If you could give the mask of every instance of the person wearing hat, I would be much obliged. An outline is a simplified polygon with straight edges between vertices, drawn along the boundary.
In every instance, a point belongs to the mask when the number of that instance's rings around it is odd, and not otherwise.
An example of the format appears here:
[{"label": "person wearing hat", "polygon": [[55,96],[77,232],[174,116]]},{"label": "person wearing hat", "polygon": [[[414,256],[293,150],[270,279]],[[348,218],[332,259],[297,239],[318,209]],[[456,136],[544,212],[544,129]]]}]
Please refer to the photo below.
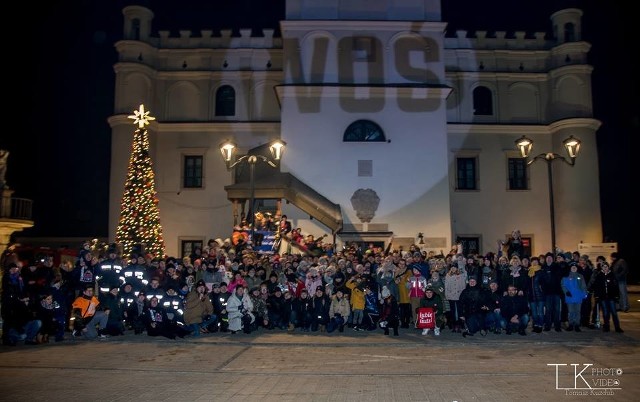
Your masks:
[{"label": "person wearing hat", "polygon": [[228,321],[228,327],[233,335],[242,329],[246,334],[250,334],[252,330],[252,324],[255,320],[255,317],[252,312],[254,308],[253,304],[249,295],[245,293],[245,287],[239,286],[235,288],[233,293],[227,301]]},{"label": "person wearing hat", "polygon": [[602,328],[604,332],[610,332],[610,322],[612,319],[616,333],[623,333],[616,309],[616,302],[619,297],[619,290],[615,276],[611,268],[608,264],[603,264],[601,271],[594,274],[595,276],[592,286],[595,298],[602,312],[603,317]]},{"label": "person wearing hat", "polygon": [[131,283],[125,283],[120,287],[119,292],[119,297],[122,304],[123,312],[124,314],[131,304],[135,302],[137,296],[135,291]]},{"label": "person wearing hat", "polygon": [[362,324],[364,329],[371,331],[376,329],[379,318],[380,312],[380,303],[378,299],[378,293],[374,287],[372,283],[367,282],[364,287],[364,293],[365,303],[364,316]]},{"label": "person wearing hat", "polygon": [[296,305],[297,301],[290,289],[284,286],[283,293],[283,324],[286,329],[290,332],[295,331],[296,315]]},{"label": "person wearing hat", "polygon": [[352,328],[356,331],[360,331],[364,317],[365,299],[364,289],[365,283],[359,273],[347,280],[346,286],[350,291],[350,305],[352,313],[351,320]]},{"label": "person wearing hat", "polygon": [[256,267],[252,265],[252,266],[248,267],[247,275],[245,276],[244,277],[245,282],[248,289],[252,289],[254,287],[259,286],[262,281],[263,281],[260,277],[256,276]]},{"label": "person wearing hat", "polygon": [[534,256],[530,260],[530,265],[527,272],[528,286],[527,298],[529,303],[531,320],[533,325],[533,333],[541,333],[545,324],[545,301],[546,299],[544,287],[544,280],[545,282],[544,272],[539,262],[539,257]]},{"label": "person wearing hat", "polygon": [[313,300],[310,296],[307,289],[303,288],[300,292],[300,297],[294,302],[295,316],[295,320],[294,325],[300,327],[303,332],[309,332],[310,330],[313,319]]},{"label": "person wearing hat", "polygon": [[209,325],[215,324],[217,317],[215,316],[213,306],[208,295],[206,283],[202,280],[198,280],[191,291],[187,295],[185,301],[184,322],[191,332],[194,337],[198,337],[202,333],[209,333]]},{"label": "person wearing hat", "polygon": [[486,329],[485,316],[489,309],[490,301],[487,293],[478,285],[476,276],[470,276],[468,279],[468,286],[461,292],[459,300],[462,312],[459,319],[464,323],[466,328],[462,332],[463,337],[472,336],[479,330],[484,337],[487,333]]},{"label": "person wearing hat", "polygon": [[218,318],[218,329],[222,332],[228,332],[228,321],[227,302],[232,293],[227,290],[227,284],[223,281],[218,284],[214,283],[212,291],[210,294],[210,298],[212,302],[214,309],[214,313]]},{"label": "person wearing hat", "polygon": [[181,329],[184,325],[184,298],[178,293],[179,285],[170,285],[166,290],[161,302],[162,305],[166,311],[170,326],[175,330]]},{"label": "person wearing hat", "polygon": [[424,290],[426,287],[427,279],[422,273],[421,267],[415,264],[412,268],[412,274],[405,285],[409,291],[409,298],[410,300],[414,323],[417,322],[417,308],[419,307],[420,301],[424,296]]},{"label": "person wearing hat", "polygon": [[330,333],[337,329],[341,332],[344,332],[344,326],[351,312],[349,301],[345,296],[342,288],[337,288],[332,298],[329,314],[330,320],[327,326],[327,332]]},{"label": "person wearing hat", "polygon": [[309,294],[315,294],[315,290],[319,286],[323,285],[321,276],[316,265],[312,267],[310,267],[306,275],[305,288],[312,292]]},{"label": "person wearing hat", "polygon": [[319,330],[324,333],[329,320],[329,314],[331,303],[331,301],[325,293],[324,287],[321,285],[316,288],[314,296],[312,298],[313,310],[312,314],[311,331],[315,332]]},{"label": "person wearing hat", "polygon": [[[100,263],[97,270],[97,276],[100,292],[106,294],[110,291],[111,286],[120,286],[123,282],[120,278],[124,263],[118,256],[117,245],[113,243],[109,245],[107,252],[107,258]],[[124,273],[122,273],[123,277]]]},{"label": "person wearing hat", "polygon": [[491,289],[490,288],[490,282],[499,280],[497,271],[493,262],[490,256],[485,256],[482,260],[481,266],[478,271],[479,271],[479,278],[481,287],[487,290]]},{"label": "person wearing hat", "polygon": [[126,325],[131,329],[133,329],[135,335],[141,334],[145,329],[145,324],[143,318],[143,314],[147,303],[146,294],[143,289],[139,291],[134,291],[135,296],[136,295],[135,299],[124,312],[125,320]]},{"label": "person wearing hat", "polygon": [[381,290],[382,304],[380,318],[380,327],[383,328],[385,335],[389,335],[389,328],[393,329],[393,335],[398,337],[399,317],[399,310],[397,301],[395,297],[385,285]]},{"label": "person wearing hat", "polygon": [[178,326],[172,325],[167,313],[167,309],[161,304],[156,296],[152,296],[144,311],[143,318],[146,330],[148,336],[163,336],[170,339],[175,339],[177,336],[181,338],[190,333],[188,330]]},{"label": "person wearing hat", "polygon": [[503,319],[500,313],[500,303],[503,297],[504,297],[499,287],[498,281],[494,279],[490,281],[488,291],[487,289],[489,304],[489,309],[486,314],[485,319],[485,326],[487,327],[488,331],[497,334],[501,334],[504,327]]},{"label": "person wearing hat", "polygon": [[545,297],[545,322],[543,330],[550,332],[552,325],[556,332],[561,332],[562,302],[563,293],[561,283],[562,279],[566,274],[561,265],[556,261],[554,261],[554,255],[549,251],[545,256],[545,261],[541,269],[543,272],[543,286]]},{"label": "person wearing hat", "polygon": [[282,290],[283,289],[279,286],[274,289],[272,294],[268,296],[267,302],[267,306],[269,322],[268,328],[271,329],[277,328],[282,329],[287,329],[289,319],[284,316],[286,316],[285,303],[285,299]]},{"label": "person wearing hat", "polygon": [[105,330],[105,333],[112,336],[124,335],[124,326],[123,322],[124,318],[124,309],[119,295],[120,287],[116,284],[112,284],[110,287],[108,292],[100,294],[98,298],[106,313],[108,311],[108,318]]},{"label": "person wearing hat", "polygon": [[[149,282],[149,277],[148,270],[146,264],[146,260],[142,259],[140,264],[136,255],[135,257],[131,258],[129,262],[126,266],[121,272],[121,276],[123,277],[124,283],[129,283],[132,287],[135,292],[139,291],[145,288]],[[156,262],[152,262],[155,264]]]},{"label": "person wearing hat", "polygon": [[2,302],[1,306],[2,316],[2,337],[4,345],[15,346],[18,341],[24,340],[26,344],[36,344],[36,336],[42,325],[40,320],[34,319],[32,305],[28,296],[24,291],[24,283],[20,274],[20,269],[17,263],[11,262],[8,266],[6,271],[2,277]]},{"label": "person wearing hat", "polygon": [[[426,286],[424,297],[420,301],[420,308],[431,308],[433,311],[435,320],[434,335],[439,337],[441,329],[444,327],[445,322],[444,311],[444,303],[441,297],[435,290],[432,286]],[[424,328],[421,335],[428,335],[430,328]]]},{"label": "person wearing hat", "polygon": [[251,330],[257,329],[259,327],[270,328],[269,312],[267,307],[269,296],[266,285],[264,285],[254,287],[249,291],[249,295],[252,305],[251,313],[255,318],[252,323]]},{"label": "person wearing hat", "polygon": [[586,282],[584,276],[578,272],[578,264],[571,264],[569,274],[562,279],[561,284],[563,291],[565,294],[565,301],[568,311],[568,326],[566,330],[580,332],[582,302],[588,295]]},{"label": "person wearing hat", "polygon": [[74,337],[79,336],[83,336],[87,339],[104,338],[108,336],[105,331],[108,319],[108,313],[104,311],[99,301],[94,295],[94,284],[86,284],[83,293],[75,299],[71,306],[72,312],[70,322],[70,328]]},{"label": "person wearing hat", "polygon": [[52,272],[47,272],[36,259],[33,259],[20,270],[24,285],[24,291],[32,300],[36,300],[41,292],[44,290],[46,284],[50,283],[50,276]]}]

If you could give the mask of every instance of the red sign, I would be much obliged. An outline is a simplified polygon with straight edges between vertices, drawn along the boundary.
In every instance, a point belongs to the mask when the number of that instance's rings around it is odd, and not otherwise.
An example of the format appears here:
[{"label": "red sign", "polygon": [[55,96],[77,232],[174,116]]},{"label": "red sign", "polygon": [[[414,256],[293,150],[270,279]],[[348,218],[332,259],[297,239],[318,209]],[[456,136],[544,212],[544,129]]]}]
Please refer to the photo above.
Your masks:
[{"label": "red sign", "polygon": [[435,315],[433,309],[429,307],[419,308],[417,315],[417,328],[423,329],[427,328],[431,329],[435,328]]}]

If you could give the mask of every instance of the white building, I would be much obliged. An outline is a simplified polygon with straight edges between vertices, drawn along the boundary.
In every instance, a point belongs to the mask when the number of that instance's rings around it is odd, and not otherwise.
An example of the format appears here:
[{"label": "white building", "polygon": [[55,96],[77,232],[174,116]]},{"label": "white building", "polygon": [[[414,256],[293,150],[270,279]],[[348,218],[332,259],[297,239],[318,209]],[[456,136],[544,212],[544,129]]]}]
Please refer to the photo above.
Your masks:
[{"label": "white building", "polygon": [[[272,140],[281,139],[288,145],[278,170],[260,162],[256,167],[255,196],[263,209],[279,209],[305,233],[334,235],[338,246],[349,240],[388,242],[393,236],[395,245],[418,243],[420,233],[426,249],[447,251],[457,238],[464,239],[466,248],[483,253],[496,250],[496,242],[518,228],[530,243],[530,251],[536,255],[551,250],[548,166],[552,166],[557,247],[575,251],[580,242],[602,242],[596,133],[601,123],[592,117],[591,66],[586,63],[590,44],[581,40],[581,10],[563,9],[550,16],[554,35],[497,32],[490,37],[484,32],[457,31],[457,38],[444,37],[447,23],[441,20],[440,0],[382,0],[373,2],[328,0],[288,0],[280,38],[267,29],[262,37],[253,37],[247,28],[239,38],[224,30],[219,37],[211,31],[192,32],[184,29],[177,38],[158,27],[158,36],[152,35],[153,11],[136,5],[124,8],[124,38],[117,43],[115,113],[109,120],[112,130],[109,237],[114,239],[134,127],[128,117],[142,102],[156,119],[150,126],[150,140],[167,254],[178,256],[208,239],[229,237],[249,198],[247,163],[228,171],[218,149],[223,140],[233,140],[242,153],[263,152]],[[559,162],[526,164],[516,149],[515,140],[525,135],[535,142],[532,155],[551,152],[566,155],[562,142],[572,134],[583,144],[574,167]]]}]

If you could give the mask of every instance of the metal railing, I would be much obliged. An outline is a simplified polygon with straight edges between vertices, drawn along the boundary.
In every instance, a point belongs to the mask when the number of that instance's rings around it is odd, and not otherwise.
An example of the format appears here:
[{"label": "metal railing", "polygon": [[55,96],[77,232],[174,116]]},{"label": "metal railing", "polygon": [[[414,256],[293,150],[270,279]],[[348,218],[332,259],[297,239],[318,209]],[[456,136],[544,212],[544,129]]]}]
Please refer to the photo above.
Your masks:
[{"label": "metal railing", "polygon": [[32,200],[24,198],[2,197],[0,200],[0,218],[6,219],[27,220],[32,220],[33,204]]}]

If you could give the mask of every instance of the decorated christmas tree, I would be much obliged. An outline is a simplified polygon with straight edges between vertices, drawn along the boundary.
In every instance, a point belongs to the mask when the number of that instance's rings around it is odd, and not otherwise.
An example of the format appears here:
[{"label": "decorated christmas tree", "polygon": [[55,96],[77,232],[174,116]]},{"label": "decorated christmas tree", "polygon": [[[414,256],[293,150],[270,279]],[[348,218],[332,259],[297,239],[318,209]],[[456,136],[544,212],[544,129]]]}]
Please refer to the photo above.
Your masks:
[{"label": "decorated christmas tree", "polygon": [[149,116],[149,112],[144,110],[144,105],[140,105],[139,110],[135,110],[133,115],[128,116],[137,127],[134,133],[131,156],[129,162],[123,197],[121,201],[121,210],[119,222],[116,234],[116,242],[122,245],[123,256],[127,257],[134,251],[143,251],[155,256],[164,257],[165,250],[154,178],[151,158],[149,154],[149,139],[146,127],[154,117]]}]

